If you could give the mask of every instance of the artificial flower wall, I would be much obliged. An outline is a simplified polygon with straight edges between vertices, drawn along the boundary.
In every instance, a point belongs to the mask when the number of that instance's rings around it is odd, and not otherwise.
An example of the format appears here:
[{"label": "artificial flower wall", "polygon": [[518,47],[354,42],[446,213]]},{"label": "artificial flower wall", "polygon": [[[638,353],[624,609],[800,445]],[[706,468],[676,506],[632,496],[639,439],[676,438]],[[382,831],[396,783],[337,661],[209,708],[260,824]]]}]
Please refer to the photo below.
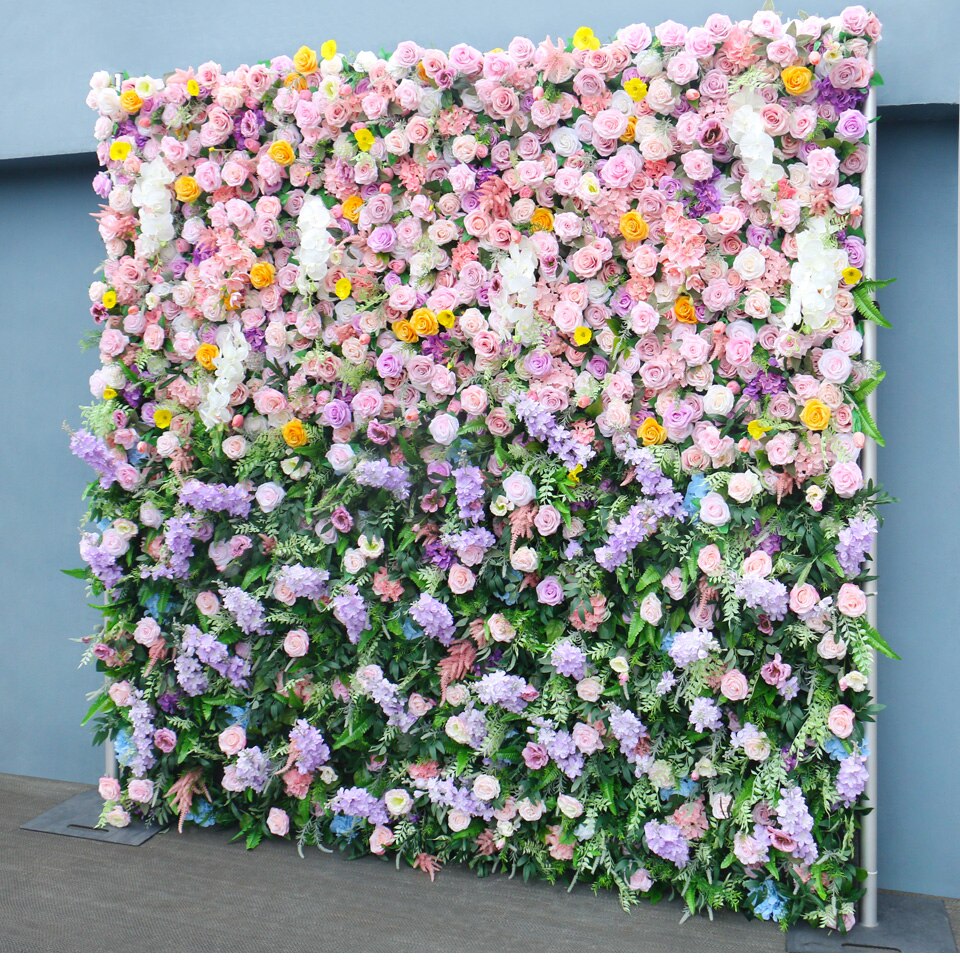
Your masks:
[{"label": "artificial flower wall", "polygon": [[864,570],[876,532],[879,499],[857,464],[867,436],[880,437],[864,402],[883,374],[861,355],[864,322],[882,322],[866,278],[861,184],[870,132],[865,110],[879,21],[857,5],[834,18],[784,22],[768,11],[740,23],[715,14],[701,27],[628,25],[606,44],[584,26],[568,40],[515,40],[485,54],[463,43],[446,52],[406,41],[391,52],[342,55],[333,41],[231,71],[211,62],[159,78],[94,75],[87,103],[97,111],[99,228],[108,255],[90,292],[100,363],[71,449],[96,471],[78,575],[105,597],[105,623],[86,650],[107,678],[92,708],[98,739],[115,739],[122,778],[101,781],[107,822],[122,825],[133,816],[236,827],[251,847],[267,834],[403,860],[434,876],[445,863],[616,889],[624,905],[679,894],[692,912],[729,906],[768,919],[850,927],[860,887],[854,845],[866,776],[870,647],[890,651],[867,621]]}]

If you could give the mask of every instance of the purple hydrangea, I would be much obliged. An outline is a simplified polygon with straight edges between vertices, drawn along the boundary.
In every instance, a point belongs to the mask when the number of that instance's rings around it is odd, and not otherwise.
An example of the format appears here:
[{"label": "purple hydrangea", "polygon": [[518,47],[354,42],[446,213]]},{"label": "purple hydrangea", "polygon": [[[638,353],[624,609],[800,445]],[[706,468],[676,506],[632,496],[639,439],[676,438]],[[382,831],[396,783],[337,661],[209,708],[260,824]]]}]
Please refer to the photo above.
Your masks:
[{"label": "purple hydrangea", "polygon": [[476,522],[482,521],[484,516],[484,479],[482,471],[478,467],[468,465],[454,470],[453,474],[456,482],[455,492],[460,518],[465,521]]},{"label": "purple hydrangea", "polygon": [[841,760],[836,781],[836,790],[839,797],[847,808],[853,804],[865,790],[868,782],[869,773],[863,756],[858,753],[854,753]]},{"label": "purple hydrangea", "polygon": [[263,791],[270,776],[271,770],[271,762],[258,746],[245,748],[239,752],[233,771],[237,785],[242,789],[251,789],[259,793]]},{"label": "purple hydrangea", "polygon": [[556,456],[567,469],[571,470],[579,466],[585,466],[595,455],[594,450],[587,444],[577,441],[569,430],[558,423],[554,415],[538,402],[528,397],[515,402],[515,412],[522,421],[531,437],[546,444],[549,453]]},{"label": "purple hydrangea", "polygon": [[417,601],[410,606],[409,612],[410,616],[423,630],[428,637],[435,638],[445,646],[449,646],[453,642],[455,628],[452,614],[445,604],[427,593],[422,593]]},{"label": "purple hydrangea", "polygon": [[313,772],[329,760],[331,753],[321,733],[303,719],[299,719],[289,733],[290,744],[296,751],[296,767],[300,772],[305,774]]},{"label": "purple hydrangea", "polygon": [[230,612],[239,628],[247,634],[267,634],[265,615],[263,605],[255,598],[236,586],[231,586],[221,592],[225,609]]},{"label": "purple hydrangea", "polygon": [[734,593],[736,597],[744,600],[747,606],[762,610],[772,621],[781,621],[786,617],[788,606],[788,593],[786,587],[776,579],[764,579],[754,575],[739,577],[734,586]]},{"label": "purple hydrangea", "polygon": [[381,708],[387,719],[388,724],[395,726],[403,732],[409,731],[418,719],[408,709],[399,686],[387,679],[379,666],[371,664],[360,668],[356,675],[357,682],[364,693]]},{"label": "purple hydrangea", "polygon": [[347,586],[342,593],[334,597],[331,604],[335,618],[345,627],[349,640],[354,644],[358,643],[363,632],[371,628],[371,624],[365,602],[355,586]]},{"label": "purple hydrangea", "polygon": [[483,676],[474,683],[474,690],[479,701],[485,705],[497,705],[511,712],[520,713],[526,708],[527,702],[523,697],[524,693],[529,691],[529,686],[526,680],[519,676],[508,674],[502,670],[496,670]]},{"label": "purple hydrangea", "polygon": [[580,681],[584,678],[587,661],[586,656],[582,649],[568,640],[562,640],[554,648],[551,654],[551,663],[556,670],[558,674]]},{"label": "purple hydrangea", "polygon": [[680,869],[684,868],[689,861],[689,843],[683,836],[678,826],[651,820],[644,825],[644,834],[647,845],[653,853],[673,863]]},{"label": "purple hydrangea", "polygon": [[713,700],[707,697],[696,697],[693,701],[689,715],[689,721],[694,727],[698,733],[702,733],[706,730],[714,731],[722,727],[721,714],[720,710]]},{"label": "purple hydrangea", "polygon": [[630,763],[635,764],[639,762],[642,757],[638,749],[639,743],[647,736],[647,729],[638,717],[630,710],[614,705],[610,707],[609,719],[610,728],[614,736],[618,741],[620,750]]},{"label": "purple hydrangea", "polygon": [[797,845],[792,854],[809,867],[818,857],[818,848],[811,833],[815,823],[810,815],[801,789],[796,785],[783,790],[780,801],[776,808],[781,829],[791,837]]},{"label": "purple hydrangea", "polygon": [[241,485],[227,485],[223,483],[208,484],[192,477],[185,482],[178,496],[179,503],[202,511],[219,512],[224,511],[233,516],[246,518],[249,514],[252,497],[249,491]]},{"label": "purple hydrangea", "polygon": [[877,529],[877,521],[872,515],[865,518],[854,518],[838,534],[838,545],[836,551],[836,556],[842,569],[848,577],[854,577],[858,575],[867,556],[872,550]]},{"label": "purple hydrangea", "polygon": [[71,453],[80,458],[100,476],[99,483],[102,488],[107,489],[117,478],[116,470],[118,463],[105,441],[82,429],[72,434],[69,446]]},{"label": "purple hydrangea", "polygon": [[710,632],[701,628],[694,629],[676,634],[669,648],[669,655],[678,668],[684,668],[695,662],[709,657],[710,653],[718,650],[719,646],[718,642]]},{"label": "purple hydrangea", "polygon": [[340,814],[365,819],[372,825],[384,825],[390,820],[385,804],[366,789],[359,787],[343,787],[338,789],[329,805],[330,811]]},{"label": "purple hydrangea", "polygon": [[326,593],[329,580],[329,572],[322,569],[296,564],[283,566],[278,573],[275,580],[275,588],[281,585],[290,591],[298,598],[306,598],[312,601],[319,601]]},{"label": "purple hydrangea", "polygon": [[357,482],[365,487],[380,488],[389,492],[399,500],[406,500],[410,494],[410,480],[409,471],[401,466],[391,466],[385,458],[361,461],[354,470],[354,477]]}]

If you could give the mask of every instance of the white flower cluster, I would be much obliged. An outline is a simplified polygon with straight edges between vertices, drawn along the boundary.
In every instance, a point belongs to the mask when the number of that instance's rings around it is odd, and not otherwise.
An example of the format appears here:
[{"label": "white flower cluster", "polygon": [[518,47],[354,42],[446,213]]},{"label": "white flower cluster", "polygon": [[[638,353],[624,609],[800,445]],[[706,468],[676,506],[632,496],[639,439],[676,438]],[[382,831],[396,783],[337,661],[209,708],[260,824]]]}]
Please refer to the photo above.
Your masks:
[{"label": "white flower cluster", "polygon": [[300,245],[297,250],[296,255],[300,268],[298,276],[298,289],[301,294],[309,294],[316,290],[316,283],[325,278],[334,244],[328,229],[331,223],[331,218],[328,210],[320,197],[316,195],[305,195],[297,220],[297,227],[300,238]]},{"label": "white flower cluster", "polygon": [[790,298],[784,313],[784,321],[792,328],[798,327],[801,321],[808,331],[822,330],[828,326],[835,304],[842,272],[848,265],[848,255],[844,249],[836,246],[826,221],[822,218],[815,218],[796,236],[797,258],[791,268],[790,279],[791,283]]},{"label": "white flower cluster", "polygon": [[174,239],[174,223],[172,211],[172,196],[169,185],[175,180],[175,174],[160,156],[142,165],[131,193],[131,201],[138,209],[140,232],[136,240],[136,252],[138,256],[149,258],[158,254],[162,247]]},{"label": "white flower cluster", "polygon": [[501,334],[514,338],[524,344],[532,343],[538,337],[538,328],[534,315],[533,307],[536,296],[536,270],[538,259],[534,243],[525,236],[519,243],[510,246],[506,256],[500,259],[498,269],[502,284],[499,291],[491,300],[491,306],[498,316],[499,323],[494,324]]},{"label": "white flower cluster", "polygon": [[771,186],[784,175],[781,166],[774,164],[773,155],[775,145],[773,139],[766,131],[763,119],[758,109],[752,103],[745,103],[736,109],[729,121],[728,128],[730,136],[737,146],[739,155],[743,162],[749,176],[753,180]]},{"label": "white flower cluster", "polygon": [[209,382],[198,410],[203,423],[208,429],[227,422],[230,418],[229,403],[234,390],[243,382],[245,375],[245,361],[250,351],[249,345],[243,335],[238,322],[233,322],[230,326],[224,325],[218,330],[217,343],[220,351],[214,361],[216,375],[213,381]]}]

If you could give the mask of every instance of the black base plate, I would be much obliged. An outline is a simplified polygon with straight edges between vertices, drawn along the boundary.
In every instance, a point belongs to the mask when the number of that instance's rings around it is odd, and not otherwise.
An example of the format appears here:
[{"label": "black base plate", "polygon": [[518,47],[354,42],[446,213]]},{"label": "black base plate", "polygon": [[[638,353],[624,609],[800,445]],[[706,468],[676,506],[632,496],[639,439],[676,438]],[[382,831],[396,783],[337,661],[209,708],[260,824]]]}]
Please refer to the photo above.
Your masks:
[{"label": "black base plate", "polygon": [[74,796],[22,825],[21,829],[119,844],[138,846],[150,839],[159,832],[161,827],[134,820],[129,826],[121,828],[112,827],[96,828],[103,806],[103,800],[95,789]]},{"label": "black base plate", "polygon": [[790,929],[787,935],[787,952],[946,952],[955,953],[957,948],[943,901],[939,899],[903,893],[880,891],[878,895],[878,926],[869,928],[858,925],[846,935],[801,924]]}]

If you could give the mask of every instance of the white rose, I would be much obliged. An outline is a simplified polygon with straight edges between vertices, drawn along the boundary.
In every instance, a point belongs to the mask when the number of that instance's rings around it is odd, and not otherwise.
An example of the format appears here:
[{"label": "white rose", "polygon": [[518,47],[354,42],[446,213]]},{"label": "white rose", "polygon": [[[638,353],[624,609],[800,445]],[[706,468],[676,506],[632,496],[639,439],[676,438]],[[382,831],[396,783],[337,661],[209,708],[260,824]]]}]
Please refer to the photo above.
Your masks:
[{"label": "white rose", "polygon": [[506,820],[499,820],[497,823],[497,831],[503,838],[510,838],[515,832],[514,824],[510,821]]},{"label": "white rose", "polygon": [[725,416],[732,410],[734,402],[734,395],[727,386],[714,384],[708,389],[704,398],[704,414]]},{"label": "white rose", "polygon": [[224,455],[229,459],[235,461],[240,459],[246,454],[248,446],[247,440],[243,436],[237,435],[226,437],[221,445]]},{"label": "white rose", "polygon": [[490,775],[482,774],[475,779],[472,789],[475,797],[480,800],[488,802],[496,798],[500,795],[501,789],[499,781],[494,777]]},{"label": "white rose", "polygon": [[404,815],[412,809],[413,801],[408,792],[401,788],[395,788],[387,792],[384,797],[384,802],[389,813],[394,816]]},{"label": "white rose", "polygon": [[578,800],[571,796],[563,794],[559,794],[557,801],[557,807],[562,814],[567,817],[572,819],[579,818],[582,814],[584,810],[583,804]]},{"label": "white rose", "polygon": [[528,504],[536,498],[536,489],[532,480],[525,474],[518,472],[514,472],[503,481],[503,488],[506,496],[516,507],[522,507]]},{"label": "white rose", "polygon": [[756,248],[749,246],[741,250],[734,260],[733,268],[744,281],[754,280],[762,276],[765,270],[765,260],[760,251]]},{"label": "white rose", "polygon": [[363,570],[367,562],[366,556],[358,549],[349,549],[344,553],[343,560],[343,568],[350,574],[356,574]]},{"label": "white rose", "polygon": [[760,479],[754,472],[744,472],[731,474],[728,484],[728,494],[735,501],[742,504],[748,502],[760,492],[762,487]]},{"label": "white rose", "polygon": [[662,760],[658,760],[651,765],[647,775],[654,786],[659,789],[672,787],[675,782],[673,773],[669,763]]},{"label": "white rose", "polygon": [[456,437],[460,426],[456,417],[446,412],[434,416],[429,426],[429,431],[436,444],[447,445],[451,444]]},{"label": "white rose", "polygon": [[603,688],[601,680],[597,677],[587,677],[578,682],[576,689],[578,695],[583,701],[590,702],[595,702],[598,700]]},{"label": "white rose", "polygon": [[453,832],[459,832],[469,828],[471,821],[470,815],[460,810],[451,810],[447,818],[449,828]]},{"label": "white rose", "polygon": [[743,749],[746,756],[753,761],[763,761],[769,757],[771,749],[769,740],[765,733],[759,732],[748,734],[743,741]]},{"label": "white rose", "polygon": [[545,811],[545,805],[542,801],[537,803],[532,802],[529,798],[524,798],[518,802],[518,813],[521,819],[525,821],[532,822],[539,820]]},{"label": "white rose", "polygon": [[718,527],[726,524],[730,519],[730,510],[722,496],[715,492],[710,492],[701,499],[699,513],[700,518],[704,523]]},{"label": "white rose", "polygon": [[661,602],[655,593],[649,593],[642,601],[640,607],[640,615],[642,619],[652,625],[657,625],[661,620],[663,613]]},{"label": "white rose", "polygon": [[[451,716],[447,721],[445,725],[445,733],[454,741],[460,744],[467,744],[469,741],[469,734],[462,720],[457,716]],[[450,689],[448,689],[447,694],[448,702],[450,699]]]},{"label": "white rose", "polygon": [[448,687],[446,691],[446,702],[453,707],[457,707],[465,703],[469,694],[465,685],[456,684]]},{"label": "white rose", "polygon": [[536,571],[539,563],[538,555],[535,550],[527,546],[523,546],[515,550],[510,559],[512,565],[515,570],[526,573],[531,573]]}]

